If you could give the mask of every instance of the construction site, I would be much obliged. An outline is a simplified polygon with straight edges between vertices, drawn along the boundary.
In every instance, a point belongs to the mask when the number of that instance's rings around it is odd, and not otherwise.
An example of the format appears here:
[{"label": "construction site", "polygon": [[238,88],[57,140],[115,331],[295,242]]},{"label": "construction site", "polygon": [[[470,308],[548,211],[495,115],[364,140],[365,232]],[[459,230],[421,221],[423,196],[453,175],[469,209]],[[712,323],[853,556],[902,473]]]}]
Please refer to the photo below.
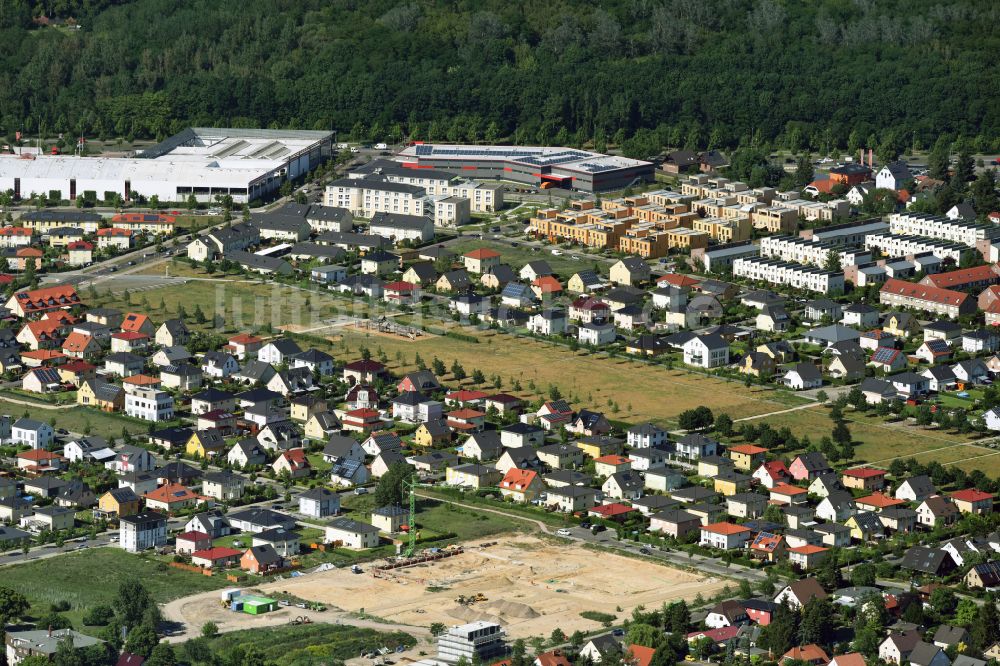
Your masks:
[{"label": "construction site", "polygon": [[478,620],[500,622],[514,638],[548,634],[557,627],[568,633],[577,629],[592,630],[599,626],[596,622],[582,618],[579,613],[593,610],[625,618],[638,605],[650,607],[681,598],[691,600],[699,593],[709,597],[723,587],[726,581],[647,562],[528,535],[512,535],[501,541],[474,542],[435,554],[420,553],[426,560],[401,566],[384,561],[368,565],[360,575],[345,567],[263,585],[262,592],[280,591],[354,613],[366,613],[393,623],[423,626],[438,622],[448,625]]}]

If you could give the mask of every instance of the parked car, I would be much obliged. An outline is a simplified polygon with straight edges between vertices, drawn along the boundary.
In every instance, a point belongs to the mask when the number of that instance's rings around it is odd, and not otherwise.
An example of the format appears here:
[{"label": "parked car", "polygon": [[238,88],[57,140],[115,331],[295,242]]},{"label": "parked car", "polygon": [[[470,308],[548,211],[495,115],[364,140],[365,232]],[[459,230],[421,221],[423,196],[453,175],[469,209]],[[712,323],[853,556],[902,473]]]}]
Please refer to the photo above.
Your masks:
[{"label": "parked car", "polygon": [[567,537],[571,536],[571,533],[569,529],[563,528],[559,528],[556,533],[558,536]]}]

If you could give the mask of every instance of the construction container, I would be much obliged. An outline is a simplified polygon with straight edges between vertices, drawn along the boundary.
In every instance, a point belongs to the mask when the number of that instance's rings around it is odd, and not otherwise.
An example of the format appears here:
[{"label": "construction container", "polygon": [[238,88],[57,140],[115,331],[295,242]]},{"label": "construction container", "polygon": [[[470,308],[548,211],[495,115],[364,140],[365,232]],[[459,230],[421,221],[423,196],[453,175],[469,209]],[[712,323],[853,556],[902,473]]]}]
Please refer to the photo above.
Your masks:
[{"label": "construction container", "polygon": [[273,599],[265,597],[253,595],[241,596],[242,609],[244,613],[257,615],[273,611],[277,608],[277,601]]}]

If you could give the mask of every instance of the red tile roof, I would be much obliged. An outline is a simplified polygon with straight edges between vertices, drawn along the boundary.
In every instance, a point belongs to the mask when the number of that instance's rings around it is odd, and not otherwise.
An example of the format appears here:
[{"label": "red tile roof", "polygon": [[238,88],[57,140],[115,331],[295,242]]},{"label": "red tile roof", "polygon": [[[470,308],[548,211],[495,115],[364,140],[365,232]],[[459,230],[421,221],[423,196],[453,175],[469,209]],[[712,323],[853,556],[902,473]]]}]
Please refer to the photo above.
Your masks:
[{"label": "red tile roof", "polygon": [[203,560],[215,561],[234,558],[242,555],[243,551],[233,549],[224,547],[213,547],[213,548],[192,552],[192,558],[205,559]]},{"label": "red tile roof", "polygon": [[635,644],[630,644],[627,648],[626,652],[633,658],[624,660],[627,663],[633,664],[635,666],[649,666],[655,654],[656,650],[648,647]]},{"label": "red tile roof", "polygon": [[540,288],[541,291],[545,293],[553,293],[562,291],[562,286],[558,279],[551,276],[543,276],[532,281],[532,285]]},{"label": "red tile roof", "polygon": [[44,461],[60,459],[60,455],[44,449],[35,449],[16,454],[17,458],[25,460]]},{"label": "red tile roof", "polygon": [[783,655],[781,661],[788,660],[792,660],[810,662],[818,662],[827,663],[829,658],[825,651],[817,645],[813,644],[809,644],[804,646],[793,647]]},{"label": "red tile roof", "polygon": [[745,454],[748,455],[754,455],[766,453],[770,450],[769,449],[750,444],[744,444],[740,445],[732,446],[727,449],[732,452]]},{"label": "red tile roof", "polygon": [[58,285],[27,291],[18,292],[13,297],[26,314],[29,314],[68,307],[81,302],[73,286],[67,285]]},{"label": "red tile roof", "polygon": [[447,417],[460,420],[468,420],[482,417],[486,417],[484,412],[472,409],[461,409],[447,413]]},{"label": "red tile roof", "polygon": [[101,237],[108,236],[114,236],[127,237],[131,236],[133,232],[131,230],[120,228],[113,227],[109,228],[99,229],[97,232],[97,236]]},{"label": "red tile roof", "polygon": [[469,252],[462,256],[470,258],[480,260],[493,258],[497,258],[501,256],[499,253],[489,249],[484,248],[480,248]]},{"label": "red tile roof", "polygon": [[960,501],[971,502],[976,502],[988,500],[992,500],[995,495],[973,488],[956,491],[950,494],[952,498]]},{"label": "red tile roof", "polygon": [[199,497],[192,491],[181,484],[171,483],[160,487],[155,490],[146,493],[144,496],[147,500],[152,500],[168,504],[168,505],[181,502],[190,501]]},{"label": "red tile roof", "polygon": [[657,278],[656,283],[660,285],[666,283],[678,287],[692,287],[700,283],[700,281],[690,276],[679,274],[667,274]]},{"label": "red tile roof", "polygon": [[132,313],[128,313],[125,317],[121,326],[121,331],[125,332],[132,331],[139,331],[140,329],[149,319],[145,314]]},{"label": "red tile roof", "polygon": [[745,533],[749,533],[751,530],[743,526],[725,522],[719,522],[706,525],[701,528],[704,531],[722,535],[733,535]]},{"label": "red tile roof", "polygon": [[503,489],[518,491],[523,491],[527,489],[537,477],[537,473],[532,470],[527,470],[516,468],[511,468],[505,475],[499,486]]},{"label": "red tile roof", "polygon": [[886,281],[879,292],[884,293],[889,293],[906,297],[944,305],[959,306],[972,296],[968,294],[928,285],[916,284],[893,278]]},{"label": "red tile roof", "polygon": [[842,475],[854,478],[861,478],[861,479],[885,476],[886,472],[885,470],[878,469],[867,467],[858,467],[850,469],[844,471]]},{"label": "red tile roof", "polygon": [[111,335],[112,338],[122,340],[136,340],[149,339],[149,335],[141,333],[137,331],[129,330],[125,331],[117,332]]},{"label": "red tile roof", "polygon": [[807,555],[810,555],[830,550],[826,548],[809,544],[795,547],[787,549],[791,552]]},{"label": "red tile roof", "polygon": [[637,510],[635,508],[619,503],[613,503],[605,505],[596,506],[589,509],[590,513],[595,513],[603,517],[608,518],[625,514]]},{"label": "red tile roof", "polygon": [[61,370],[64,371],[76,373],[85,373],[96,369],[96,366],[81,360],[74,360],[61,366]]},{"label": "red tile roof", "polygon": [[802,488],[785,483],[779,483],[770,490],[770,492],[792,496],[800,495],[808,492],[807,490]]},{"label": "red tile roof", "polygon": [[610,465],[622,465],[631,463],[631,459],[617,454],[609,454],[597,458],[593,461],[596,463],[602,463]]},{"label": "red tile roof", "polygon": [[195,530],[182,533],[176,536],[176,540],[200,541],[207,540],[211,540],[211,536],[209,534]]},{"label": "red tile roof", "polygon": [[900,505],[906,503],[902,500],[892,498],[882,493],[877,492],[868,496],[856,499],[856,503],[879,508],[886,508]]},{"label": "red tile roof", "polygon": [[959,288],[966,285],[980,282],[1000,280],[996,265],[984,265],[970,268],[929,275],[922,281],[939,288]]},{"label": "red tile roof", "polygon": [[447,393],[445,397],[448,400],[452,400],[460,402],[464,402],[482,400],[486,398],[487,394],[481,391],[471,390],[455,390]]}]

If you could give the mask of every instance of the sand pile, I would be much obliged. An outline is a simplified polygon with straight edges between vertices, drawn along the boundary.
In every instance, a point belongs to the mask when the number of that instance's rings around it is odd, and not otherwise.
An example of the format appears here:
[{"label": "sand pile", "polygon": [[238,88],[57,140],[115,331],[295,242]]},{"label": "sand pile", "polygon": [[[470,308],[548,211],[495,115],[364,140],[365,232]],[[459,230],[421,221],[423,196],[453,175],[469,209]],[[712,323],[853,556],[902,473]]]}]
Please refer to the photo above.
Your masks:
[{"label": "sand pile", "polygon": [[528,605],[522,603],[502,600],[481,603],[480,606],[505,618],[510,617],[529,619],[539,617],[540,614]]}]

